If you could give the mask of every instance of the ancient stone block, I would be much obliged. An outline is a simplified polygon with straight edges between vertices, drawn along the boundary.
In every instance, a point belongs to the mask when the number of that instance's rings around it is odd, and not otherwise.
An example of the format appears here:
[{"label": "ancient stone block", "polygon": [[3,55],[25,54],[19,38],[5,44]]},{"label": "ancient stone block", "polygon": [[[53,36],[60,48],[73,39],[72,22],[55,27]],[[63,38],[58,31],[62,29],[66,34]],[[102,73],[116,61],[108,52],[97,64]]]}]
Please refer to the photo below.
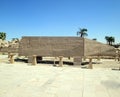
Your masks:
[{"label": "ancient stone block", "polygon": [[75,57],[74,58],[74,65],[81,65],[82,61],[82,57],[81,56],[77,56]]}]

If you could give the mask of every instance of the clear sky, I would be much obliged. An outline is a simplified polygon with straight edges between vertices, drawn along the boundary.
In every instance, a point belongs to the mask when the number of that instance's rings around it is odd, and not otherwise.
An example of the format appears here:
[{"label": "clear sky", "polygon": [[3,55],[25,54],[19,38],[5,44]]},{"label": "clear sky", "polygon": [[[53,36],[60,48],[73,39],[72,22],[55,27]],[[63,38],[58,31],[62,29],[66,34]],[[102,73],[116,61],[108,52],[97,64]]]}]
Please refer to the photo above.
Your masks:
[{"label": "clear sky", "polygon": [[9,40],[13,38],[20,38],[23,36],[76,36],[76,32],[81,28],[87,28],[88,30],[88,38],[92,39],[95,38],[99,41],[105,43],[105,36],[114,36],[116,40],[116,43],[120,43],[120,0],[0,0],[0,32],[6,32],[7,34],[7,40]]}]

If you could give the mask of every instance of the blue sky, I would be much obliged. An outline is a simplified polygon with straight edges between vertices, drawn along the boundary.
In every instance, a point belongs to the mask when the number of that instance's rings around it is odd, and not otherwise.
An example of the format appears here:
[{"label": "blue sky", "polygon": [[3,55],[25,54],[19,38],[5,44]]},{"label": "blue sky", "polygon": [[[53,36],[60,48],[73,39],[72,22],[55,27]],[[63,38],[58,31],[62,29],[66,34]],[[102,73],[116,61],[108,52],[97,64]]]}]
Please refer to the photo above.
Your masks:
[{"label": "blue sky", "polygon": [[120,43],[120,0],[0,0],[0,32],[6,32],[7,34],[7,40],[9,40],[13,38],[20,38],[23,36],[76,36],[76,32],[81,28],[87,28],[88,30],[88,37],[86,37],[92,39],[96,37],[98,41],[102,42],[106,42],[104,38],[106,36],[114,36],[116,40],[116,43]]}]

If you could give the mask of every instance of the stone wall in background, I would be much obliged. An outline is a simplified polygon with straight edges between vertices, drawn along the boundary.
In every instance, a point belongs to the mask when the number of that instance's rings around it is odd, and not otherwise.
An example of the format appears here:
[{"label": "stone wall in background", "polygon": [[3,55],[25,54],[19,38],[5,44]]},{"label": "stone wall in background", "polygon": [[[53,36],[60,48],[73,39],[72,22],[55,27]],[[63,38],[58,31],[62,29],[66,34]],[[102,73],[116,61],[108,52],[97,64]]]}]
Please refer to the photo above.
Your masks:
[{"label": "stone wall in background", "polygon": [[10,41],[2,40],[0,38],[0,52],[7,53],[7,52],[14,53],[18,53],[18,52],[19,48],[18,50],[19,46],[19,41],[21,40],[14,40]]}]

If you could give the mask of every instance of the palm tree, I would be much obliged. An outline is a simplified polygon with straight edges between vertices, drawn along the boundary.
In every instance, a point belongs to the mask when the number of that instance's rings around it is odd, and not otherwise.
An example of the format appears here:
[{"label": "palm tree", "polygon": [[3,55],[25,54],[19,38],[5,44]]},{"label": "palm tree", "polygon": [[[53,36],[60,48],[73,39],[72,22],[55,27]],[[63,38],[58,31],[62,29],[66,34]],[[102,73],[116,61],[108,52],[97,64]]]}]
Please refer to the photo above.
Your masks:
[{"label": "palm tree", "polygon": [[105,38],[107,42],[107,44],[112,45],[113,45],[114,41],[115,43],[115,38],[111,36],[105,36]]},{"label": "palm tree", "polygon": [[0,32],[0,39],[5,40],[6,38],[6,33],[4,32]]},{"label": "palm tree", "polygon": [[79,28],[81,29],[77,32],[77,37],[79,34],[81,38],[82,37],[88,36],[89,35],[85,32],[89,31],[85,28],[81,28],[83,29]]},{"label": "palm tree", "polygon": [[109,40],[109,36],[105,36],[105,38],[107,42],[107,44],[109,44],[110,46]]},{"label": "palm tree", "polygon": [[115,43],[115,38],[111,36],[110,38],[109,36],[110,44],[111,45],[113,45],[114,41]]}]

